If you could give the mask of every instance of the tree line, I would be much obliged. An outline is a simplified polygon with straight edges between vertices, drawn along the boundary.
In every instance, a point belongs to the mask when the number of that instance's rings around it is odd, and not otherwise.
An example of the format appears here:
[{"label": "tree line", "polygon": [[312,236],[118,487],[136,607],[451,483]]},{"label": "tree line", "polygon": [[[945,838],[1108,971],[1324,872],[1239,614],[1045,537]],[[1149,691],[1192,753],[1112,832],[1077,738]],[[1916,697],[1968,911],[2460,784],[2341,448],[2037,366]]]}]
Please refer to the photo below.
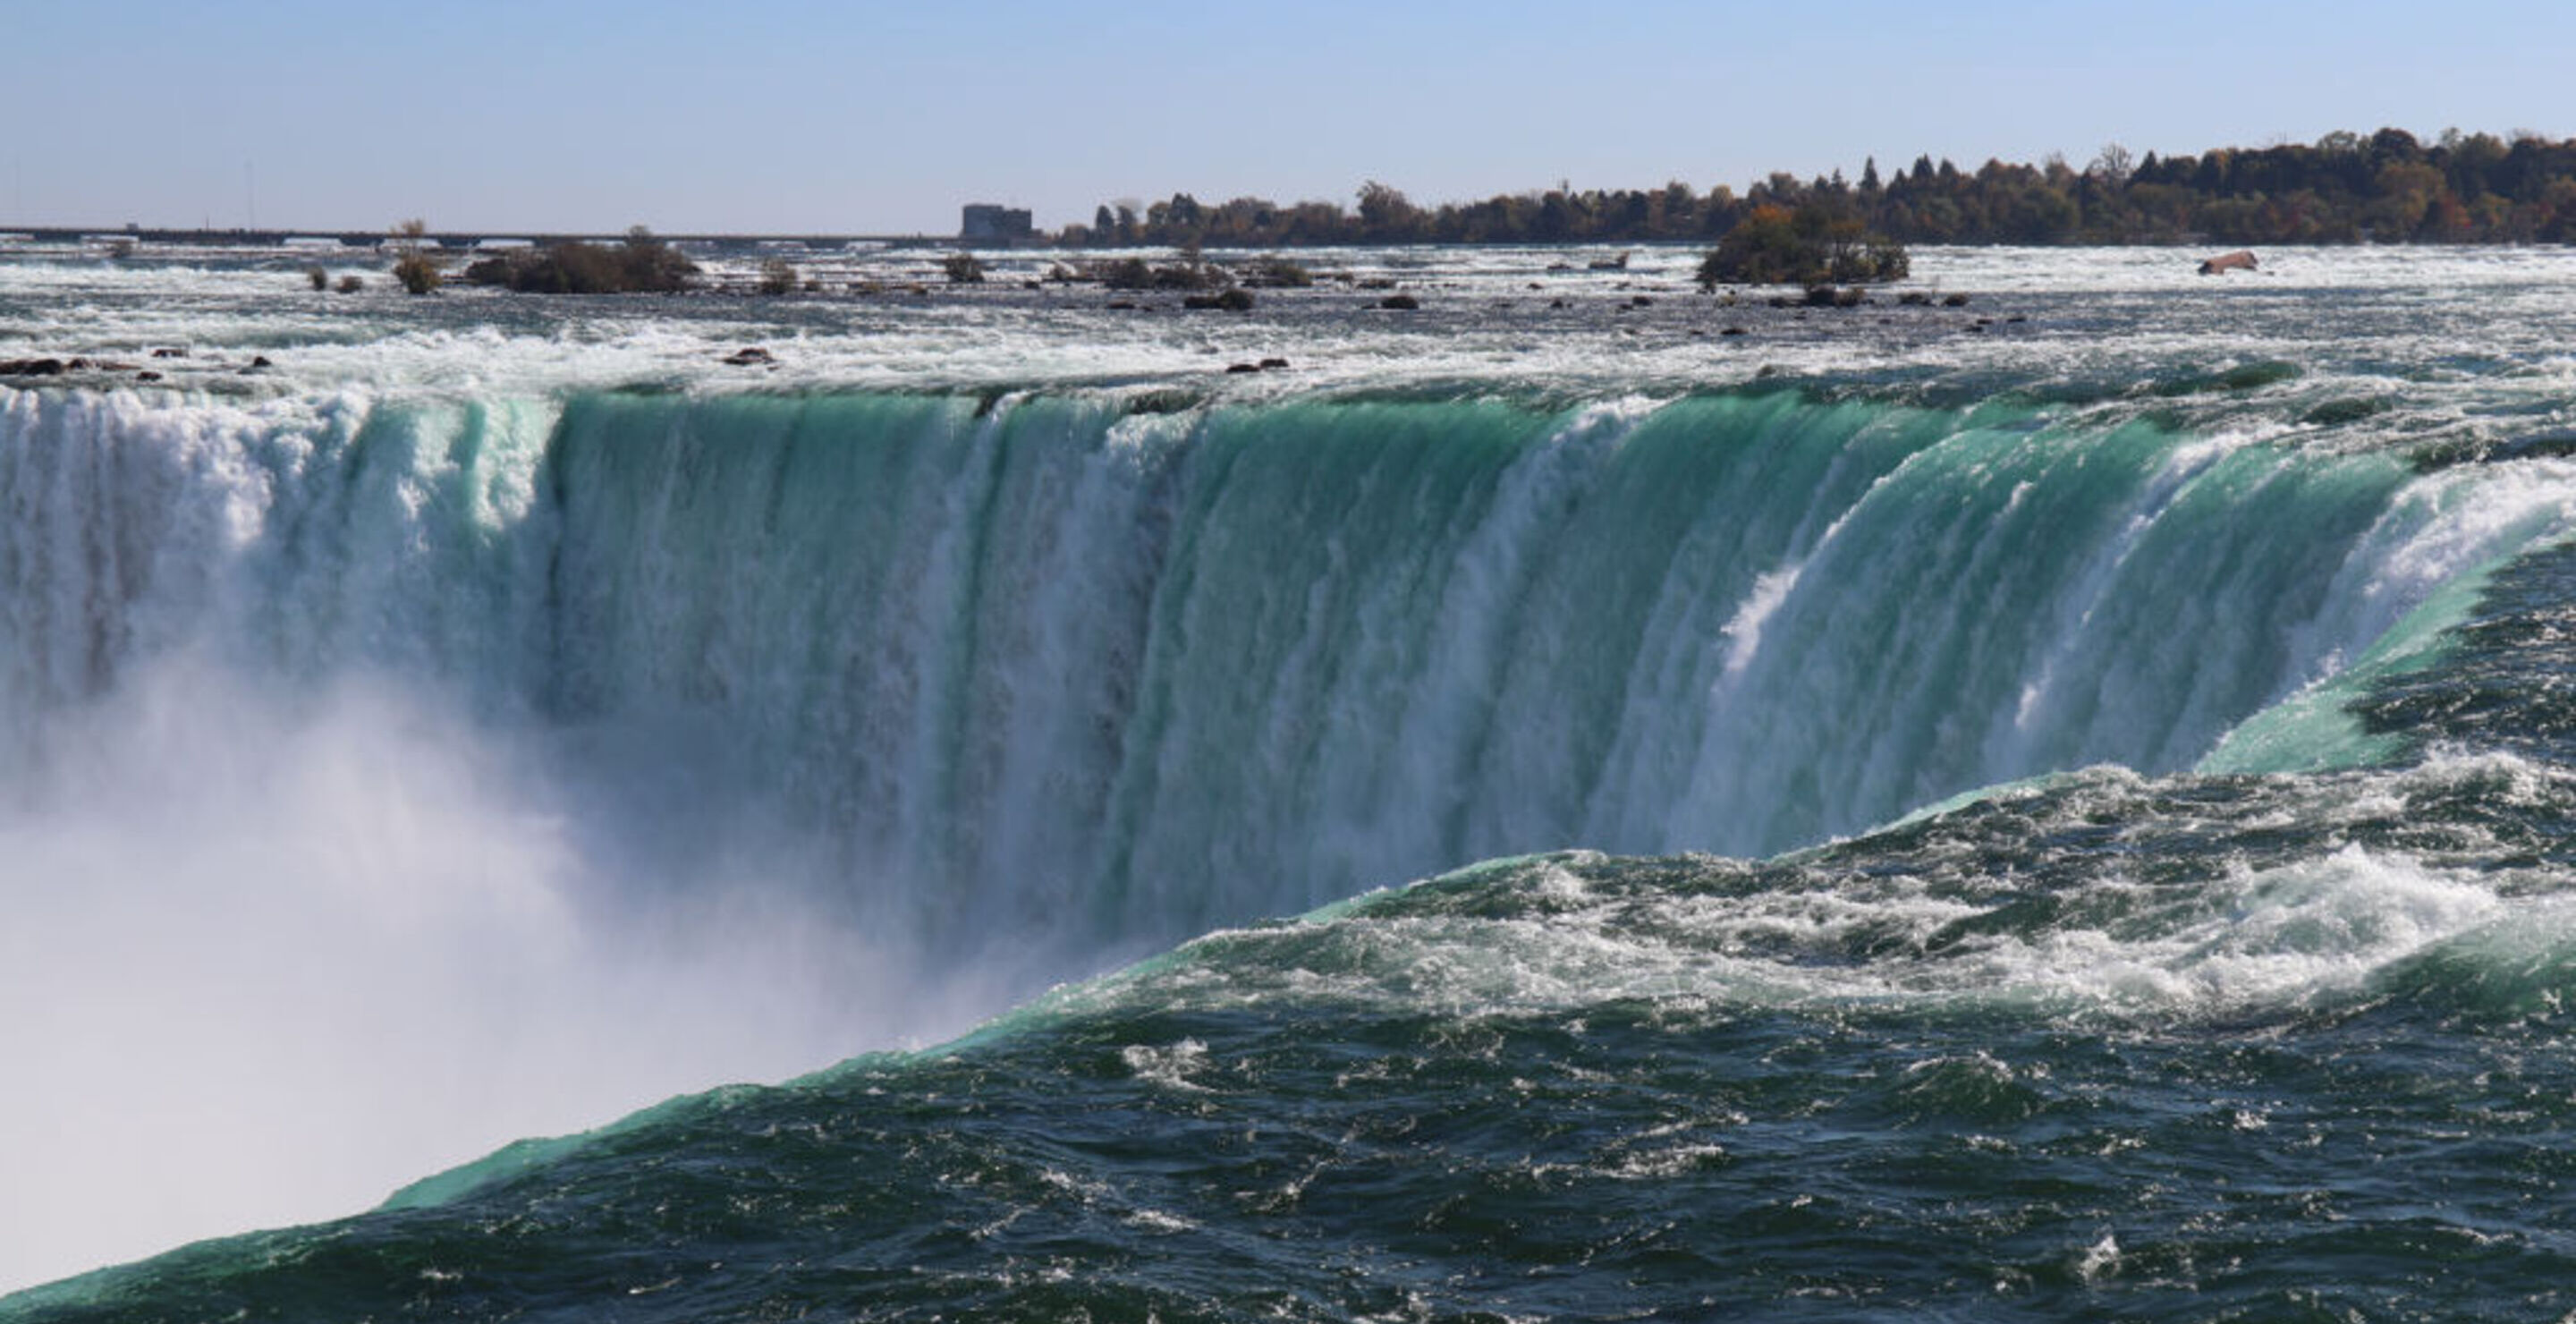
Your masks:
[{"label": "tree line", "polygon": [[2576,243],[2576,139],[2447,131],[2429,145],[2404,130],[2385,127],[2372,135],[2333,132],[2315,142],[2161,157],[2108,145],[2080,171],[2055,155],[2035,165],[1990,160],[1972,172],[1925,156],[1884,175],[1873,158],[1854,181],[1837,172],[1809,180],[1777,172],[1739,193],[1723,184],[1702,193],[1679,180],[1654,190],[1549,190],[1425,207],[1380,181],[1363,185],[1352,208],[1321,200],[1284,204],[1251,197],[1206,205],[1185,192],[1146,206],[1102,205],[1089,225],[1070,225],[1054,237],[1065,246],[1280,247],[1335,244],[1538,244],[1716,240],[1761,207],[1825,210],[1902,244],[2117,244]]}]

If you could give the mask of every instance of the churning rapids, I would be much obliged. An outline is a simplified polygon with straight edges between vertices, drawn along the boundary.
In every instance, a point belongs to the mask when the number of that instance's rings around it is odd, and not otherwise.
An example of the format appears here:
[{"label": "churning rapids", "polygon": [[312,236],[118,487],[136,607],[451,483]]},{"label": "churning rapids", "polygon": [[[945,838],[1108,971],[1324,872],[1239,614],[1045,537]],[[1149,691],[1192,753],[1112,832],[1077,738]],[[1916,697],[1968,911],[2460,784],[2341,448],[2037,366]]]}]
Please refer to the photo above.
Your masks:
[{"label": "churning rapids", "polygon": [[617,298],[307,293],[298,255],[0,248],[0,354],[109,364],[0,387],[0,1288],[6,1321],[522,1319],[2562,1318],[2576,1299],[2576,689],[2576,253],[2388,249],[2267,252],[2262,274],[2205,281],[2174,251],[1926,251],[1908,289],[1970,293],[1968,306],[1779,309],[1691,291],[1692,252],[1643,250],[1620,272],[1551,250],[1332,251],[1333,278],[1230,314],[1035,282],[1051,254],[1006,256],[984,288],[938,287],[931,250],[799,254],[821,293]]}]

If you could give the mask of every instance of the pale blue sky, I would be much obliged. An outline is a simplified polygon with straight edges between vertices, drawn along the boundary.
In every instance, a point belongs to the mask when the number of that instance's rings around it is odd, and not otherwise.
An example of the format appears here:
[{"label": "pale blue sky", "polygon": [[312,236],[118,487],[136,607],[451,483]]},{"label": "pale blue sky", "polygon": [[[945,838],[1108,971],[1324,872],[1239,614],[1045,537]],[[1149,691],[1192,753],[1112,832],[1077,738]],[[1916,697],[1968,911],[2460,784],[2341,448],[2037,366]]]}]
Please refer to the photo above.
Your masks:
[{"label": "pale blue sky", "polygon": [[390,4],[361,0],[0,0],[0,225],[243,225],[300,228],[375,228],[415,214],[442,228],[949,233],[966,200],[1024,204],[1052,228],[1117,198],[1349,198],[1373,177],[1428,203],[1540,188],[1742,184],[1774,168],[1809,174],[1948,155],[1963,165],[2061,152],[2079,166],[2109,140],[2170,153],[2395,127],[2576,134],[2576,3],[2337,3],[1807,3],[1524,2],[1119,3],[1115,0],[923,0],[915,5],[546,0]]}]

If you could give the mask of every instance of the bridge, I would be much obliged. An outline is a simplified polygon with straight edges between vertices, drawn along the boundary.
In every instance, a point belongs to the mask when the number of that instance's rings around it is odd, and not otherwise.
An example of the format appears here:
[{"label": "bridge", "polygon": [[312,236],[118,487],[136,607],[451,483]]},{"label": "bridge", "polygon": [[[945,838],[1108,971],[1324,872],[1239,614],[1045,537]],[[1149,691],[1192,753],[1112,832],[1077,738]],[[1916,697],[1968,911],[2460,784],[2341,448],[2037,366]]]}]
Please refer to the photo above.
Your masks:
[{"label": "bridge", "polygon": [[[137,244],[288,249],[290,240],[332,239],[349,248],[371,249],[400,237],[386,230],[346,231],[327,230],[165,229],[138,227],[16,227],[0,224],[0,234],[39,244],[75,244],[85,241],[129,241]],[[955,236],[828,234],[656,234],[664,242],[719,250],[750,252],[796,246],[819,249],[840,248],[857,241],[898,247],[956,245]],[[494,231],[433,231],[422,236],[447,250],[471,249],[489,241],[525,241],[540,245],[564,241],[621,242],[625,234]]]}]

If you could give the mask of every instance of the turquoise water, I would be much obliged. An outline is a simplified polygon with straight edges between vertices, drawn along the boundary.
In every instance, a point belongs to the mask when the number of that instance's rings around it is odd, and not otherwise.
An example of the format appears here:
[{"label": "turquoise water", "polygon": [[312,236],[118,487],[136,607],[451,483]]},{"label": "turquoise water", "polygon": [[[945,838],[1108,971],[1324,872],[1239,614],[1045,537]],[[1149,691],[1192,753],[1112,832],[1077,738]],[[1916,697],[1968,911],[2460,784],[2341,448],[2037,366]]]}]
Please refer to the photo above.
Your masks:
[{"label": "turquoise water", "polygon": [[[128,1253],[240,1232],[0,1300],[7,1320],[498,1319],[2554,1318],[2567,1312],[2569,1060],[2557,1042],[2576,942],[2566,648],[2576,470],[2540,442],[2566,410],[2545,354],[2495,366],[2330,337],[2413,317],[2403,293],[2311,308],[2319,342],[2234,360],[2143,325],[2051,332],[2034,356],[2114,341],[2153,373],[2009,358],[1926,379],[1872,369],[1692,386],[1544,373],[1227,389],[1039,373],[1016,385],[659,384],[528,369],[589,347],[430,325],[390,351],[437,362],[228,389],[0,388],[0,894],[11,908],[0,1053],[38,1068],[1,1116],[25,1199],[13,1239],[205,1194],[209,1212]],[[312,1172],[407,1155],[353,1199]],[[264,1183],[308,1192],[295,1208],[249,1203]]]}]

